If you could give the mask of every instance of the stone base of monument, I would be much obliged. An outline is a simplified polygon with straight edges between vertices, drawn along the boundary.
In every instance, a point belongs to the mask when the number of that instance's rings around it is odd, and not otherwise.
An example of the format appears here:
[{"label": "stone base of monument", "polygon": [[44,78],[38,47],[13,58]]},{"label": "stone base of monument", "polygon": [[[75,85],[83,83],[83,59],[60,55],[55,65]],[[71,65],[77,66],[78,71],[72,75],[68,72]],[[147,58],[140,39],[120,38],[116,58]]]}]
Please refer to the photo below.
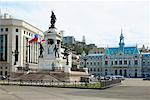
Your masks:
[{"label": "stone base of monument", "polygon": [[45,59],[41,58],[43,59],[39,58],[39,61],[38,70],[42,71],[43,69],[43,71],[46,70],[51,70],[55,71],[53,70],[58,71],[63,71],[64,70],[61,63],[61,59],[51,59],[53,60],[47,59]]},{"label": "stone base of monument", "polygon": [[49,74],[59,80],[65,82],[77,82],[81,81],[81,77],[88,77],[89,75],[84,72],[74,71],[69,72],[71,73],[63,72],[58,72],[50,71],[50,73]]},{"label": "stone base of monument", "polygon": [[83,70],[81,71],[71,71],[71,68],[70,68],[66,66],[64,69],[65,70],[38,70],[38,72],[36,73],[48,74],[53,77],[60,81],[66,82],[70,82],[74,81],[75,82],[76,81],[77,82],[81,81],[81,77],[88,77],[89,75],[86,69],[85,68],[83,72]]}]

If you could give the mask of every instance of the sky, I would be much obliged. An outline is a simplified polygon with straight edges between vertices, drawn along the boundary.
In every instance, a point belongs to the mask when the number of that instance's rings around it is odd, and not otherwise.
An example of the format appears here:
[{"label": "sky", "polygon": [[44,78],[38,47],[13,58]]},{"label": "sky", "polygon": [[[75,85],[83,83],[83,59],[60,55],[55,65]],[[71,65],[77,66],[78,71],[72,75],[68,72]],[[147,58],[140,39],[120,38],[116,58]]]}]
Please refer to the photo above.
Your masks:
[{"label": "sky", "polygon": [[58,0],[52,1],[47,1],[34,0],[30,1],[28,0],[24,1],[20,1],[0,0],[0,4],[1,12],[6,13],[4,12],[11,14],[14,18],[21,19],[39,28],[45,32],[48,28],[50,24],[50,18],[52,9],[53,10],[57,18],[56,25],[55,25],[58,30],[63,30],[64,32],[64,36],[74,36],[76,40],[82,41],[83,34],[85,36],[86,42],[87,44],[91,43],[95,43],[97,46],[102,47],[109,47],[118,46],[121,29],[122,27],[124,37],[125,45],[128,46],[133,46],[138,45],[138,47],[140,47],[144,44],[150,48],[150,1],[148,0],[136,0],[138,1],[132,0],[104,0],[96,1],[98,0],[91,1],[93,0],[71,1]]}]

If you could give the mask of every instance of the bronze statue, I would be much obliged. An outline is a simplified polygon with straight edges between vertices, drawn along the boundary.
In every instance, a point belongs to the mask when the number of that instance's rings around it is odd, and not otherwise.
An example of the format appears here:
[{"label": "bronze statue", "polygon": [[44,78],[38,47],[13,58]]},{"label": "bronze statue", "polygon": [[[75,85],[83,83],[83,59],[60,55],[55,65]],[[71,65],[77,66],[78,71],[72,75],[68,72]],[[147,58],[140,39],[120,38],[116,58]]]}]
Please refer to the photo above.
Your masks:
[{"label": "bronze statue", "polygon": [[40,47],[39,50],[40,48],[40,56],[39,57],[43,58],[43,51],[44,49],[41,43],[39,43]]},{"label": "bronze statue", "polygon": [[52,10],[51,20],[50,24],[51,22],[51,27],[49,28],[55,28],[56,17],[53,11]]},{"label": "bronze statue", "polygon": [[55,46],[53,50],[55,53],[55,57],[58,57],[59,58],[58,48],[55,44]]}]

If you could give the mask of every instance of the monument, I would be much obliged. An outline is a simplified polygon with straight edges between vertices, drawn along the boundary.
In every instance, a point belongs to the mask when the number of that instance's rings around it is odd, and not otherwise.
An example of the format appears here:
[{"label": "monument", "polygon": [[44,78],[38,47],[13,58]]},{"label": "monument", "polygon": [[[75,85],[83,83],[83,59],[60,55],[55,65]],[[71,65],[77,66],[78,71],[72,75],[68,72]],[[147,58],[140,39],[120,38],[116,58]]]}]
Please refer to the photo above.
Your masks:
[{"label": "monument", "polygon": [[62,43],[63,31],[59,31],[55,26],[56,21],[56,17],[53,11],[52,10],[51,19],[50,24],[51,22],[51,24],[47,31],[45,32],[44,33],[45,46],[42,46],[41,42],[40,44],[39,42],[40,48],[39,47],[40,51],[39,59],[38,70],[39,72],[48,71],[50,75],[52,75],[59,78],[62,76],[63,76],[63,81],[79,81],[82,75],[83,76],[87,76],[88,74],[87,70],[84,72],[75,71],[71,71],[72,63],[72,52],[61,46]]},{"label": "monument", "polygon": [[45,32],[44,33],[45,46],[44,48],[40,42],[40,48],[39,65],[39,70],[51,70],[64,71],[66,67],[69,69],[71,68],[71,53],[67,52],[66,51],[64,48],[61,48],[62,37],[63,35],[63,31],[56,30],[58,29],[55,27],[56,17],[53,11],[52,12],[50,24],[51,22],[51,24],[48,30]]}]

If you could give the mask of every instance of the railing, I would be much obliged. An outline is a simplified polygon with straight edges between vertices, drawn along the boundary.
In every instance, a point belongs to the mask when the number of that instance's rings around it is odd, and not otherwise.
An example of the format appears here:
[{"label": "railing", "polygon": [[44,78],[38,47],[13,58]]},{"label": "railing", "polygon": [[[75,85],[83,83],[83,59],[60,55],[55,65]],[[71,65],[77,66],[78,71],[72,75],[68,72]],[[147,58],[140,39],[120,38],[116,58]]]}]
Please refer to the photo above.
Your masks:
[{"label": "railing", "polygon": [[102,88],[106,88],[119,84],[121,84],[121,80],[119,79],[112,79],[114,80],[109,80],[101,81],[101,86]]},{"label": "railing", "polygon": [[78,82],[74,81],[70,82],[59,82],[44,80],[4,80],[0,81],[0,85],[12,85],[27,86],[38,86],[51,87],[55,87],[70,88],[78,88],[93,89],[104,89],[115,85],[121,83],[121,80],[117,79],[113,80],[108,80],[97,82],[89,82],[91,83],[83,82]]}]

